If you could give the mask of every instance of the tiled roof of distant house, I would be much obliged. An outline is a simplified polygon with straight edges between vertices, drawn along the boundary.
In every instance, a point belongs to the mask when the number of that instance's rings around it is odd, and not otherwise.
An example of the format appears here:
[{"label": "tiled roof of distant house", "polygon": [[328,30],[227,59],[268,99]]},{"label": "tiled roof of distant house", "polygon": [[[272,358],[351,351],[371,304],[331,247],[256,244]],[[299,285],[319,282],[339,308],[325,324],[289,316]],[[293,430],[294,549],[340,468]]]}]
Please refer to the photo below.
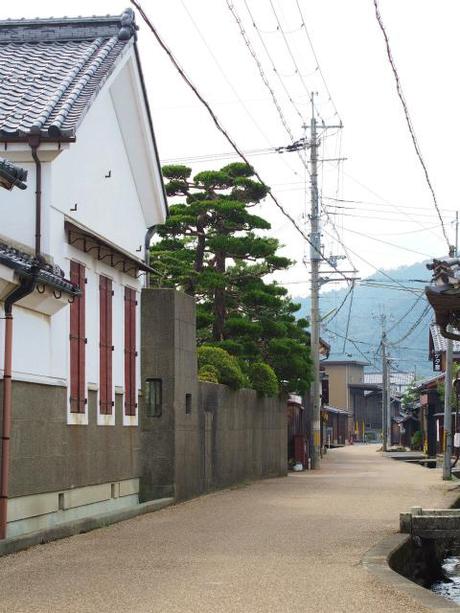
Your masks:
[{"label": "tiled roof of distant house", "polygon": [[0,138],[21,137],[37,134],[42,138],[65,138],[72,137],[94,98],[115,66],[116,62],[136,30],[133,10],[127,9],[122,15],[104,17],[20,20],[0,21]]},{"label": "tiled roof of distant house", "polygon": [[[415,377],[414,373],[408,372],[390,372],[390,381],[392,385],[400,386],[409,385],[413,382]],[[377,373],[364,373],[364,382],[371,384],[382,385],[382,373],[381,372]]]},{"label": "tiled roof of distant house", "polygon": [[[430,333],[432,341],[433,350],[436,352],[445,352],[447,349],[447,339],[441,335],[440,329],[439,325],[433,323],[430,326]],[[453,341],[453,353],[460,353],[460,341]],[[455,330],[456,334],[459,332]]]}]

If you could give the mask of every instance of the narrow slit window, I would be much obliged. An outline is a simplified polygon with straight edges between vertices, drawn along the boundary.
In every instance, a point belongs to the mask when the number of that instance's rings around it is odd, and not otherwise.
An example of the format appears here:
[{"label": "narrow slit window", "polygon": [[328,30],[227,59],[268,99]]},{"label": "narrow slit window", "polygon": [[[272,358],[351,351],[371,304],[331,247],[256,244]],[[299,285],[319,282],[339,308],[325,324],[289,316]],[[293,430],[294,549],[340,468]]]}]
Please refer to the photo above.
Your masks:
[{"label": "narrow slit window", "polygon": [[146,406],[147,417],[160,417],[162,414],[162,380],[155,378],[147,378],[146,382],[145,390]]},{"label": "narrow slit window", "polygon": [[185,413],[187,414],[191,414],[192,410],[192,395],[188,393],[185,396]]}]

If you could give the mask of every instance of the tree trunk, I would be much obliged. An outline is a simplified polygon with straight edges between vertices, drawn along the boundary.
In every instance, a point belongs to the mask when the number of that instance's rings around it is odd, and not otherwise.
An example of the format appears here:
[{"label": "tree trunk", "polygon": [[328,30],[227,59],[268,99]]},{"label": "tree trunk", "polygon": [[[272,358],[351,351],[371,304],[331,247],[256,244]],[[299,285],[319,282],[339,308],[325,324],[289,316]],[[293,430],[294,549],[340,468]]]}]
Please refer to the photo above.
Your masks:
[{"label": "tree trunk", "polygon": [[[213,311],[214,315],[213,330],[213,340],[220,341],[224,339],[224,328],[226,315],[225,298],[225,288],[216,288],[214,291],[214,300]],[[226,258],[224,252],[217,252],[215,258],[215,267],[217,272],[221,273],[225,273],[226,267]]]},{"label": "tree trunk", "polygon": [[[199,216],[197,219],[197,243],[195,255],[194,268],[195,272],[198,273],[202,272],[203,268],[205,250],[206,242],[206,236],[204,230],[205,216]],[[196,282],[194,278],[190,277],[188,280],[185,292],[190,295],[195,295]]]}]

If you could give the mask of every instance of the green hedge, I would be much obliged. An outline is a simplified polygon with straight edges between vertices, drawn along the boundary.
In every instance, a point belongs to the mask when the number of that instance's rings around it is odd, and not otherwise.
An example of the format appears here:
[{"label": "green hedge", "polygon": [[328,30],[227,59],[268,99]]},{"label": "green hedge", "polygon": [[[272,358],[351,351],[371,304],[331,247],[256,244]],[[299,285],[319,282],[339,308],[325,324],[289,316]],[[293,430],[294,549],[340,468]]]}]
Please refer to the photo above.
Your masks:
[{"label": "green hedge", "polygon": [[218,382],[227,385],[233,389],[237,390],[243,386],[245,378],[237,360],[223,349],[216,347],[204,345],[198,348],[198,367],[199,371],[206,366],[211,366],[218,372]]},{"label": "green hedge", "polygon": [[274,371],[268,364],[261,362],[256,362],[249,366],[249,377],[252,388],[256,390],[257,392],[266,396],[276,396],[279,392],[278,380]]}]

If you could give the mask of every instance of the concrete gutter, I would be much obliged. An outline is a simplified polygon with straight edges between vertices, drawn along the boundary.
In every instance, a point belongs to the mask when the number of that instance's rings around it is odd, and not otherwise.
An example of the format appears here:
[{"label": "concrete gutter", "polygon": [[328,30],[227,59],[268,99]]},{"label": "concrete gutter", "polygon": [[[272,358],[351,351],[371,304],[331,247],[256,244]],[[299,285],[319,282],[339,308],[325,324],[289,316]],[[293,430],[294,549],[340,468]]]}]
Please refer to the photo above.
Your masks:
[{"label": "concrete gutter", "polygon": [[136,506],[121,510],[114,511],[63,523],[43,530],[29,533],[0,541],[0,556],[6,555],[30,548],[30,547],[94,530],[100,528],[145,514],[157,511],[171,505],[175,502],[174,498],[164,498],[142,503]]},{"label": "concrete gutter", "polygon": [[422,587],[392,570],[389,565],[389,561],[395,552],[402,547],[410,540],[410,535],[398,533],[387,537],[367,552],[362,559],[363,567],[381,581],[400,591],[405,593],[414,599],[421,605],[428,609],[437,613],[446,612],[460,609],[457,604],[442,597]]}]

